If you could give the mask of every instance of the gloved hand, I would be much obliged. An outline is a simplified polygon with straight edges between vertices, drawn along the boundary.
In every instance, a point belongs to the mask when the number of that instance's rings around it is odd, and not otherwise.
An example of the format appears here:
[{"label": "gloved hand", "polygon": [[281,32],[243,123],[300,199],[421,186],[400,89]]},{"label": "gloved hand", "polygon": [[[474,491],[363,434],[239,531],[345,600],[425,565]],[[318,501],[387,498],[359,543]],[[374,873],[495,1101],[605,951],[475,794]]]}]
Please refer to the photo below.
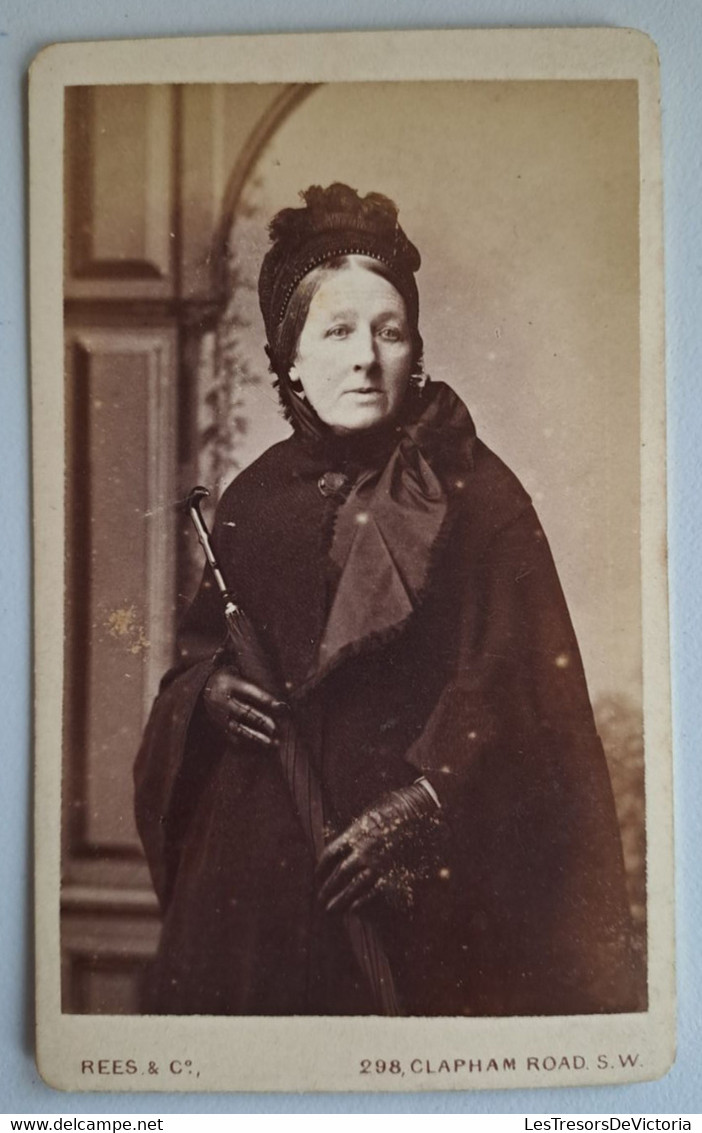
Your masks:
[{"label": "gloved hand", "polygon": [[203,703],[210,720],[230,739],[243,737],[267,748],[275,747],[278,742],[278,721],[287,706],[257,685],[243,678],[230,668],[221,667],[216,669],[209,678],[203,693]]},{"label": "gloved hand", "polygon": [[328,913],[354,912],[379,895],[396,909],[409,911],[413,905],[417,883],[439,870],[438,852],[441,817],[440,806],[431,789],[422,779],[415,783],[389,793],[367,810],[325,848],[317,866],[318,900]]}]

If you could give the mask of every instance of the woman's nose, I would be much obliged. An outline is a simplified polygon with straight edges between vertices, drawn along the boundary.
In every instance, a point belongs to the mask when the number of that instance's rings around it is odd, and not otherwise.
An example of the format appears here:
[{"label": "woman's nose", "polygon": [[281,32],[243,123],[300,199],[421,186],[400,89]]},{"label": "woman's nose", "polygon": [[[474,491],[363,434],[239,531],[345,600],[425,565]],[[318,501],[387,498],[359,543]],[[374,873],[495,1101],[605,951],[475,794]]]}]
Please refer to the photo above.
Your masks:
[{"label": "woman's nose", "polygon": [[377,363],[378,358],[375,338],[370,327],[368,330],[358,331],[355,337],[354,366],[354,370],[359,371],[367,371]]}]

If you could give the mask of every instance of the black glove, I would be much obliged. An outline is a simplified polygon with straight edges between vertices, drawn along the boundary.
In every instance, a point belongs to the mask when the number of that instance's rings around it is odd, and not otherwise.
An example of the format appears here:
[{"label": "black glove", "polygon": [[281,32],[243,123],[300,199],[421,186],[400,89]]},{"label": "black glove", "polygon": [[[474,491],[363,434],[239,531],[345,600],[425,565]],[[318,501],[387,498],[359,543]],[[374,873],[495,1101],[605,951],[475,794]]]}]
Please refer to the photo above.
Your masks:
[{"label": "black glove", "polygon": [[248,739],[266,748],[276,747],[278,740],[278,721],[287,706],[257,685],[243,678],[229,668],[222,667],[215,670],[209,678],[203,693],[203,704],[210,719],[230,740],[239,737]]},{"label": "black glove", "polygon": [[416,885],[439,869],[438,853],[441,818],[440,807],[430,787],[421,779],[414,784],[393,791],[367,810],[325,848],[317,866],[318,900],[328,913],[355,912],[373,898],[380,896],[396,909],[408,911],[413,907]]}]

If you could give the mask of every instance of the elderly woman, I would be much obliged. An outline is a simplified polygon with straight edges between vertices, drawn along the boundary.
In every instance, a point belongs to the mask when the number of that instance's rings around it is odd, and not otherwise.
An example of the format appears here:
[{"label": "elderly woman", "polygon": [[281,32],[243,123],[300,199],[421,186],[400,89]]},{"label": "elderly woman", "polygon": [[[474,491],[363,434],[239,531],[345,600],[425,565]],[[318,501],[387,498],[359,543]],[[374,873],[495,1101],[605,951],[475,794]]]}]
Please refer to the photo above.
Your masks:
[{"label": "elderly woman", "polygon": [[467,409],[449,387],[423,377],[416,280],[420,254],[402,230],[392,201],[338,184],[306,191],[303,206],[276,215],[258,286],[270,361],[292,433],[239,475],[220,500],[212,539],[223,574],[255,628],[271,677],[256,675],[228,644],[221,600],[209,567],[179,633],[179,664],[164,678],[136,765],[138,823],[165,918],[160,947],[149,989],[149,1010],[166,1013],[499,1015],[609,1012],[634,1009],[621,849],[607,769],[591,711],[579,652],[549,549],[527,493],[504,464],[479,441]]}]

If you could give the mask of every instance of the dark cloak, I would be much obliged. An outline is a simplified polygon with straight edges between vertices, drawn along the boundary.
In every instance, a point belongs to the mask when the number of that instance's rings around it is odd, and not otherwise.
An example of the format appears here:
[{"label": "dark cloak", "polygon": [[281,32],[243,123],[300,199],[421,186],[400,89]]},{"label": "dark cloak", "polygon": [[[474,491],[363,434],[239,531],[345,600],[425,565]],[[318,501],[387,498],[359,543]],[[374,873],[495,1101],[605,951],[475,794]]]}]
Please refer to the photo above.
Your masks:
[{"label": "dark cloak", "polygon": [[[238,475],[220,501],[212,537],[227,582],[255,625],[322,782],[335,834],[383,794],[425,775],[441,798],[444,835],[438,861],[407,912],[376,905],[370,914],[389,954],[403,1013],[451,1015],[567,1014],[634,1010],[635,1004],[621,846],[605,759],[595,727],[576,639],[545,536],[524,488],[500,460],[477,439],[467,411],[447,387],[432,386],[433,433],[421,420],[374,441],[333,441],[296,432]],[[208,675],[226,654],[226,631],[219,594],[208,569],[178,635],[179,663],[164,677],[135,767],[137,821],[165,919],[159,952],[149,984],[148,1010],[165,1013],[240,1014],[369,1013],[372,1000],[341,923],[314,905],[314,866],[277,759],[244,742],[226,743],[210,725],[199,699]],[[407,472],[424,485],[404,516],[385,508],[387,493],[365,491]],[[353,489],[330,494],[319,478],[332,471]]]}]

